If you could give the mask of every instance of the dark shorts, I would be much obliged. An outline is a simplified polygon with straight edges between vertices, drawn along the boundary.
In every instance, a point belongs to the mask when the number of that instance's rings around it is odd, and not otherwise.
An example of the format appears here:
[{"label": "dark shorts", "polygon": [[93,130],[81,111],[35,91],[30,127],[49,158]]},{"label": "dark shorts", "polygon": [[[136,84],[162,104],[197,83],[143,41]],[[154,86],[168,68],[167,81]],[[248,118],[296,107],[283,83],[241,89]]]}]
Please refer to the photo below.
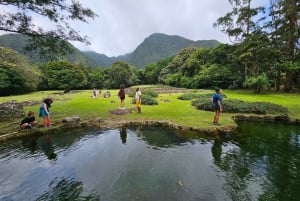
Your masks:
[{"label": "dark shorts", "polygon": [[218,104],[213,104],[213,109],[216,111],[220,111],[220,108]]}]

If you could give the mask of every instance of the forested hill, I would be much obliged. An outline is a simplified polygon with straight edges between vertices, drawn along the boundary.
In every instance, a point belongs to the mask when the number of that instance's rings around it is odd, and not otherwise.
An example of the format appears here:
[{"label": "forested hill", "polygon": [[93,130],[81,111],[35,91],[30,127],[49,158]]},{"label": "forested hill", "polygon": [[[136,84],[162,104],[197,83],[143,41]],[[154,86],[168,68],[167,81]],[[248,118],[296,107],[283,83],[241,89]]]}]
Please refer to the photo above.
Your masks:
[{"label": "forested hill", "polygon": [[[72,62],[76,62],[80,61],[92,67],[96,66],[109,67],[113,62],[118,61],[123,61],[127,62],[132,65],[143,68],[148,64],[157,62],[167,57],[174,56],[182,49],[188,47],[214,47],[220,44],[217,40],[203,40],[195,41],[191,40],[178,36],[172,36],[164,34],[159,33],[155,33],[146,38],[132,53],[130,53],[116,57],[109,57],[103,54],[98,53],[91,51],[81,51],[74,47],[74,53],[66,57]],[[46,62],[41,59],[37,53],[25,51],[24,48],[27,43],[27,37],[23,35],[19,34],[8,34],[0,36],[0,46],[7,47],[20,53],[28,57],[31,63],[38,62]]]},{"label": "forested hill", "polygon": [[[6,34],[0,36],[0,46],[6,47],[11,49],[27,57],[30,63],[41,62],[48,62],[45,60],[40,58],[39,54],[37,52],[33,51],[27,51],[23,48],[29,43],[27,42],[28,38],[26,35],[18,34]],[[82,62],[89,66],[94,67],[98,65],[94,60],[88,57],[79,50],[70,44],[70,46],[74,49],[73,53],[67,56],[67,59],[72,62]]]},{"label": "forested hill", "polygon": [[180,51],[184,48],[191,47],[202,47],[209,48],[214,47],[220,44],[220,42],[213,40],[201,40],[195,41],[191,40],[178,36],[172,36],[160,33],[154,33],[148,37],[131,53],[124,55],[116,57],[108,57],[105,55],[94,52],[83,52],[87,56],[91,58],[99,64],[106,67],[111,65],[115,61],[123,61],[127,62],[132,65],[144,68],[147,64],[154,63],[168,57],[174,56]]},{"label": "forested hill", "polygon": [[118,61],[123,61],[128,62],[130,55],[131,54],[127,54],[116,57],[109,57],[104,54],[102,54],[92,51],[82,51],[83,54],[88,57],[94,61],[100,66],[104,67],[108,67],[112,65],[113,62]]},{"label": "forested hill", "polygon": [[156,62],[168,57],[176,55],[178,52],[184,48],[191,47],[205,47],[207,48],[214,47],[220,44],[217,40],[203,40],[195,41],[191,40],[178,36],[172,36],[164,34],[159,33],[155,33],[146,38],[134,51],[130,56],[129,63],[139,67],[143,67],[148,64]]}]

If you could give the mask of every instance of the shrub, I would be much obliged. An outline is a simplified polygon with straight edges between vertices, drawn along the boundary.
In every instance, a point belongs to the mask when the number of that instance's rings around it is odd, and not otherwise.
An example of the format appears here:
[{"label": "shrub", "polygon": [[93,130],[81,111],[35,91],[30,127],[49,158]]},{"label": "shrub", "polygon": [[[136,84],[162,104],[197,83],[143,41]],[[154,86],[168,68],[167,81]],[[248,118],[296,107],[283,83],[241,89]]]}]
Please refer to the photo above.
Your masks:
[{"label": "shrub", "polygon": [[[280,105],[275,104],[266,102],[247,102],[239,100],[234,99],[230,99],[223,102],[223,112],[234,113],[245,113],[266,114],[287,114],[288,110],[284,107]],[[205,98],[200,98],[192,101],[192,105],[196,107],[198,109],[210,111],[213,111],[213,109],[210,101]]]},{"label": "shrub", "polygon": [[[202,98],[210,100],[212,98],[213,94],[209,93],[203,94],[189,93],[185,93],[187,94],[183,94],[178,97],[179,100],[189,100],[198,99],[202,99]],[[224,94],[221,95],[223,96],[221,97],[226,98],[226,95]]]},{"label": "shrub", "polygon": [[148,95],[152,97],[153,98],[157,98],[158,97],[158,93],[152,90],[143,90],[142,93],[144,95]]},{"label": "shrub", "polygon": [[247,78],[243,84],[244,88],[245,87],[253,88],[256,93],[260,93],[261,89],[265,87],[268,87],[270,84],[269,80],[266,76],[265,74],[261,74],[263,75],[259,75],[255,77],[255,76]]},{"label": "shrub", "polygon": [[[143,94],[142,97],[142,104],[145,105],[158,105],[158,101],[151,96],[147,94]],[[137,103],[136,102],[135,98],[133,98],[132,101],[133,104]]]},{"label": "shrub", "polygon": [[[158,93],[154,91],[147,89],[149,90],[145,90],[141,89],[142,94],[143,98],[145,95],[149,96],[153,98],[157,98],[158,97]],[[132,89],[131,89],[128,94],[129,97],[135,97],[135,92],[136,92],[134,88],[134,90]]]}]

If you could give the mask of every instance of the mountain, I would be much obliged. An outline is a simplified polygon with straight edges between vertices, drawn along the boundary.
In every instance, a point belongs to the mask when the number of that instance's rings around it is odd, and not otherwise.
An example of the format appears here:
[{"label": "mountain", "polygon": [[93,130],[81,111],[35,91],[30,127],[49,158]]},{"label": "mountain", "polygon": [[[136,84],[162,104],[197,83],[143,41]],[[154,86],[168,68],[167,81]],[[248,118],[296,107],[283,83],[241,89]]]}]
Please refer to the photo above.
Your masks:
[{"label": "mountain", "polygon": [[113,64],[113,59],[111,57],[105,56],[107,55],[97,53],[93,51],[82,51],[83,54],[87,57],[91,59],[97,63],[98,65],[106,67],[111,66],[112,62]]},{"label": "mountain", "polygon": [[[28,43],[27,41],[29,37],[25,35],[19,34],[6,34],[0,36],[0,46],[3,46],[11,49],[19,53],[24,55],[29,59],[30,63],[41,62],[48,62],[40,57],[39,54],[34,51],[28,51],[24,50],[24,48]],[[72,62],[80,62],[84,63],[89,66],[93,67],[99,65],[94,60],[88,57],[79,50],[70,44],[70,45],[74,50],[75,51],[71,54],[67,55],[67,59]]]},{"label": "mountain", "polygon": [[[184,48],[191,47],[200,47],[209,48],[214,47],[220,44],[220,42],[213,40],[201,40],[195,41],[184,38],[179,36],[173,35],[168,35],[160,33],[154,33],[148,37],[131,53],[115,57],[111,57],[91,51],[81,51],[73,46],[75,51],[66,58],[72,62],[80,62],[84,63],[89,66],[93,67],[98,66],[107,67],[111,66],[113,62],[118,61],[122,61],[127,62],[132,65],[143,68],[148,64],[157,62],[167,57],[175,56],[176,54]],[[18,34],[7,34],[0,36],[0,46],[7,47],[16,51],[28,57],[31,63],[38,62],[46,62],[41,59],[37,53],[33,52],[28,52],[23,49],[26,46],[28,37],[24,35]]]},{"label": "mountain", "polygon": [[217,40],[203,40],[195,41],[184,38],[176,35],[172,36],[164,34],[158,33],[154,33],[148,37],[132,52],[130,56],[129,63],[136,66],[143,67],[149,63],[153,63],[168,57],[176,55],[178,52],[184,48],[191,47],[200,47],[209,48],[214,47],[220,44]]},{"label": "mountain", "polygon": [[111,66],[115,61],[123,61],[128,62],[130,57],[130,54],[127,54],[116,57],[109,57],[103,54],[100,54],[93,51],[82,51],[83,54],[87,57],[91,59],[97,63],[99,65],[97,66],[107,67]]}]

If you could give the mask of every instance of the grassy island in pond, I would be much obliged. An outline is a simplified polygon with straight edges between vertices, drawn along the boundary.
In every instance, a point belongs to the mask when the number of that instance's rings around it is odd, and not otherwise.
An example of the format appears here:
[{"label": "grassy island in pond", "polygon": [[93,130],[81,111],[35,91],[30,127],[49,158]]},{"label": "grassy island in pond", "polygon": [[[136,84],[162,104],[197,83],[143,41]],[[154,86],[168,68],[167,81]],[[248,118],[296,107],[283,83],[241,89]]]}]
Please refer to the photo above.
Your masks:
[{"label": "grassy island in pond", "polygon": [[[108,98],[104,98],[103,95],[107,90],[102,90],[102,94],[97,98],[92,98],[92,90],[72,91],[64,95],[61,91],[42,91],[23,95],[4,97],[0,97],[0,103],[14,100],[18,102],[33,101],[41,102],[32,106],[24,106],[24,112],[33,111],[37,114],[43,98],[48,97],[52,97],[54,101],[51,108],[51,118],[53,122],[53,127],[61,126],[62,118],[72,116],[79,116],[81,122],[108,121],[114,122],[112,126],[116,123],[135,121],[165,121],[180,127],[189,127],[205,129],[215,127],[212,123],[214,112],[196,109],[192,104],[192,100],[181,100],[177,98],[185,93],[204,94],[214,94],[213,90],[183,90],[177,89],[159,90],[152,86],[140,86],[142,92],[149,90],[155,90],[158,92],[157,105],[142,105],[142,114],[137,113],[135,106],[132,102],[132,98],[127,95],[125,99],[125,108],[133,108],[132,113],[125,115],[113,115],[110,111],[119,108],[118,90],[109,90],[112,95]],[[287,109],[287,114],[289,118],[300,119],[300,96],[297,94],[273,93],[261,94],[254,94],[250,91],[234,90],[224,90],[223,92],[226,96],[224,102],[231,99],[235,99],[247,102],[266,102],[279,105]],[[18,131],[21,119],[17,118],[9,121],[1,122],[1,135]],[[225,127],[235,126],[236,124],[232,117],[238,113],[226,113],[221,113],[220,123]],[[40,125],[42,125],[42,120],[36,115]],[[270,114],[273,115],[283,115],[281,114]],[[136,89],[132,86],[131,90]]]}]

